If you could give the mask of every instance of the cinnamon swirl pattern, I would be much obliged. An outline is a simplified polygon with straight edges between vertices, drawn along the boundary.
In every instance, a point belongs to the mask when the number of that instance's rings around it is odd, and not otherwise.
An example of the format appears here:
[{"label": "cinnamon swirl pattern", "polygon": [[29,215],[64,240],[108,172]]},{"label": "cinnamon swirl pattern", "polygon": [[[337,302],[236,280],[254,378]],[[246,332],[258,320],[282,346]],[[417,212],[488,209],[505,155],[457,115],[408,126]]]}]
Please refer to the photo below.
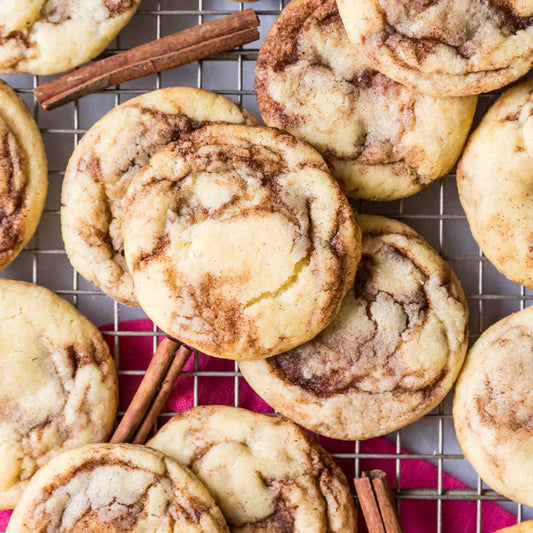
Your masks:
[{"label": "cinnamon swirl pattern", "polygon": [[511,280],[533,288],[533,197],[531,193],[533,185],[533,81],[528,81],[505,92],[489,110],[470,139],[458,167],[457,180],[459,195],[473,235],[483,252],[499,271]]},{"label": "cinnamon swirl pattern", "polygon": [[504,318],[485,331],[470,350],[458,380],[454,399],[453,416],[458,439],[465,456],[486,483],[499,493],[515,501],[529,506],[533,506],[533,489],[531,483],[533,476],[533,391],[531,387],[531,377],[533,373],[533,308],[531,307]]},{"label": "cinnamon swirl pattern", "polygon": [[224,518],[206,489],[191,473],[157,451],[142,446],[101,444],[88,446],[69,451],[57,457],[37,473],[27,488],[8,525],[7,533],[33,533],[49,531],[65,533],[143,533],[147,532],[168,533],[229,533]]},{"label": "cinnamon swirl pattern", "polygon": [[260,111],[267,125],[285,130],[315,146],[323,155],[333,173],[349,196],[373,200],[393,200],[414,194],[449,172],[459,157],[474,116],[476,97],[438,98],[422,95],[374,70],[359,48],[352,45],[348,39],[338,12],[335,0],[293,0],[283,11],[273,26],[259,54],[256,71],[256,89]]},{"label": "cinnamon swirl pattern", "polygon": [[339,10],[349,36],[355,45],[360,48],[376,69],[399,82],[415,88],[421,92],[438,96],[454,96],[478,94],[502,87],[524,75],[533,65],[533,1],[524,0],[339,0]]},{"label": "cinnamon swirl pattern", "polygon": [[16,505],[24,487],[38,469],[64,450],[90,443],[106,441],[113,429],[118,401],[116,371],[108,347],[97,328],[68,303],[47,289],[27,283],[5,280],[0,281],[0,508],[8,509]]},{"label": "cinnamon swirl pattern", "polygon": [[232,532],[237,533],[248,533],[272,531],[288,533],[305,531],[314,532],[345,533],[356,531],[355,510],[347,481],[328,453],[297,426],[281,418],[270,417],[234,407],[211,406],[195,408],[181,413],[169,421],[148,444],[191,469],[206,486],[220,507]]},{"label": "cinnamon swirl pattern", "polygon": [[125,255],[140,304],[151,319],[167,333],[213,356],[234,359],[259,359],[278,354],[311,339],[334,318],[353,279],[360,252],[360,236],[349,204],[318,153],[309,146],[278,130],[235,125],[210,125],[195,131],[188,137],[158,152],[134,178],[128,191],[123,220]]},{"label": "cinnamon swirl pattern", "polygon": [[41,137],[37,126],[25,104],[7,84],[0,80],[0,269],[10,264],[30,240],[38,225],[44,207],[47,188],[47,162]]},{"label": "cinnamon swirl pattern", "polygon": [[53,74],[71,69],[99,55],[129,21],[139,6],[141,0],[1,0],[0,5],[0,72],[5,73],[27,72],[37,74]]},{"label": "cinnamon swirl pattern", "polygon": [[129,305],[138,305],[133,290],[133,283],[124,259],[122,227],[123,200],[133,175],[148,162],[155,152],[209,121],[254,124],[255,120],[251,114],[227,98],[201,89],[178,87],[155,91],[130,100],[111,111],[89,130],[77,147],[69,163],[63,184],[61,218],[63,239],[69,259],[78,272],[108,295],[122,303]]},{"label": "cinnamon swirl pattern", "polygon": [[313,340],[282,355],[265,360],[240,362],[239,366],[245,378],[258,394],[277,410],[307,428],[330,437],[348,440],[366,439],[385,434],[413,422],[435,407],[451,389],[465,357],[468,338],[467,332],[468,312],[465,297],[456,276],[441,258],[414,230],[399,222],[376,216],[360,215],[357,220],[363,232],[362,257],[354,284],[346,295],[339,313],[333,322]]}]

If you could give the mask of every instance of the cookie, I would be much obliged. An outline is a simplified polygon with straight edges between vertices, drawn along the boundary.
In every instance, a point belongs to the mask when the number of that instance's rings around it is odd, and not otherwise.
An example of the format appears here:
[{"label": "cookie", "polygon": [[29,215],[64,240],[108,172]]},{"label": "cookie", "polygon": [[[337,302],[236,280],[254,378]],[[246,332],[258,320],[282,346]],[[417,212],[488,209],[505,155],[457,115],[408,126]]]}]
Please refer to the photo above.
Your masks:
[{"label": "cookie", "polygon": [[321,152],[335,177],[340,180],[344,190],[349,196],[371,200],[394,200],[414,194],[449,172],[459,157],[473,119],[477,97],[451,98],[438,98],[422,95],[374,70],[359,48],[349,42],[334,0],[293,0],[282,12],[270,31],[259,53],[256,71],[256,89],[260,111],[267,125],[280,128],[311,144]]},{"label": "cookie", "polygon": [[309,531],[336,533],[355,532],[356,526],[354,505],[346,479],[329,454],[297,426],[279,417],[270,417],[239,408],[219,406],[197,407],[181,413],[169,421],[148,444],[191,469],[206,486],[223,512],[231,531],[248,533],[272,531],[287,533]]},{"label": "cookie", "polygon": [[533,288],[533,198],[531,194],[533,183],[533,80],[505,92],[490,109],[470,139],[458,167],[457,179],[460,201],[466,213],[472,234],[485,255],[499,271],[511,280]]},{"label": "cookie", "polygon": [[483,333],[468,353],[465,364],[457,382],[453,407],[453,416],[457,437],[464,454],[473,467],[488,485],[506,497],[529,506],[533,506],[533,489],[531,483],[533,476],[533,394],[530,378],[533,374],[533,306],[500,320]]},{"label": "cookie", "polygon": [[132,177],[141,168],[149,162],[151,156],[158,150],[209,121],[255,124],[255,120],[251,114],[227,98],[205,90],[183,87],[177,87],[158,90],[132,99],[112,110],[90,129],[76,148],[68,166],[63,184],[61,220],[63,238],[68,256],[75,269],[109,296],[127,305],[137,305],[131,277],[126,267],[123,252],[123,241],[121,217],[123,200]]},{"label": "cookie", "polygon": [[18,502],[21,492],[35,472],[52,458],[66,449],[107,440],[114,426],[118,398],[115,366],[108,347],[98,329],[67,302],[47,289],[23,282],[0,279],[0,509],[12,508]]},{"label": "cookie", "polygon": [[308,145],[281,131],[267,128],[232,125],[210,125],[193,132],[189,137],[158,152],[133,179],[126,198],[123,225],[126,261],[134,280],[136,294],[145,312],[163,331],[215,357],[238,359],[258,359],[281,353],[312,338],[333,319],[354,276],[360,250],[359,235],[350,206],[318,153]]},{"label": "cookie", "polygon": [[38,225],[44,207],[47,188],[47,162],[41,137],[37,126],[25,103],[20,99],[9,85],[0,80],[0,268],[4,268],[11,263],[30,240]]},{"label": "cookie", "polygon": [[423,93],[439,96],[458,96],[478,94],[500,88],[516,80],[528,72],[533,65],[533,2],[516,0],[339,0],[339,10],[348,34],[355,46],[359,47],[376,69],[399,82],[412,87]]},{"label": "cookie", "polygon": [[87,446],[69,451],[57,457],[35,475],[25,492],[8,525],[7,533],[34,533],[48,531],[67,533],[142,533],[146,532],[169,533],[227,533],[228,529],[221,513],[205,488],[190,472],[159,452],[143,446],[102,444]]},{"label": "cookie", "polygon": [[129,21],[139,6],[140,0],[3,0],[0,4],[0,73],[14,73],[53,74],[71,69],[99,55]]},{"label": "cookie", "polygon": [[533,533],[533,519],[504,529],[499,530],[495,533]]},{"label": "cookie", "polygon": [[468,310],[462,289],[454,273],[429,245],[413,230],[400,222],[376,216],[360,215],[357,220],[363,232],[362,257],[354,283],[344,299],[340,312],[330,325],[311,341],[284,354],[262,361],[239,362],[239,366],[246,380],[261,397],[277,410],[305,427],[328,437],[347,440],[367,439],[391,432],[417,420],[440,403],[451,388],[463,363],[467,347]]}]

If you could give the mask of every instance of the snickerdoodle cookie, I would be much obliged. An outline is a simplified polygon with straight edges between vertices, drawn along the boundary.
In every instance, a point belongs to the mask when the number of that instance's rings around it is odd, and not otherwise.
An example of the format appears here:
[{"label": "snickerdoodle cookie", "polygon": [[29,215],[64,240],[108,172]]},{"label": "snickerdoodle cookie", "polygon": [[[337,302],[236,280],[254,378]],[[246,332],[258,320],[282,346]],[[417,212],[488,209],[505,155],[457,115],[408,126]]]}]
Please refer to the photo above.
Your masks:
[{"label": "snickerdoodle cookie", "polygon": [[509,279],[533,288],[533,81],[529,81],[505,92],[490,109],[470,139],[458,167],[457,180],[460,198],[474,237],[488,259]]},{"label": "snickerdoodle cookie", "polygon": [[469,352],[457,383],[454,401],[453,418],[458,439],[465,456],[485,482],[498,492],[511,499],[533,507],[533,488],[531,482],[533,478],[533,389],[530,384],[533,373],[533,306],[525,310],[515,313],[496,323],[483,333]]},{"label": "snickerdoodle cookie", "polygon": [[499,530],[495,533],[533,533],[533,519],[504,529]]},{"label": "snickerdoodle cookie", "polygon": [[47,289],[26,283],[0,279],[0,508],[11,508],[16,504],[25,485],[38,469],[63,450],[94,442],[106,441],[114,425],[118,398],[115,366],[107,345],[96,327],[67,302]]},{"label": "snickerdoodle cookie", "polygon": [[189,471],[161,453],[144,446],[102,444],[87,446],[66,452],[54,459],[34,476],[25,492],[8,525],[7,533],[39,533],[44,532],[83,533],[228,533],[228,528],[220,511],[203,485]]},{"label": "snickerdoodle cookie", "polygon": [[422,95],[374,70],[359,48],[350,43],[341,21],[335,0],[292,0],[283,11],[273,26],[259,54],[256,71],[256,88],[261,114],[268,125],[283,129],[308,142],[321,152],[333,173],[349,196],[373,200],[393,200],[414,194],[451,170],[460,154],[471,125],[477,101],[476,97],[440,98]]},{"label": "snickerdoodle cookie", "polygon": [[77,147],[69,163],[63,184],[61,218],[63,238],[68,256],[76,270],[112,298],[129,305],[138,305],[133,291],[133,283],[123,256],[122,211],[123,200],[133,175],[148,162],[155,152],[209,121],[252,124],[257,123],[251,114],[227,98],[205,90],[183,87],[176,87],[158,90],[130,100],[111,111],[89,130]]},{"label": "snickerdoodle cookie", "polygon": [[239,364],[244,377],[257,393],[278,411],[302,425],[321,434],[346,440],[365,439],[388,433],[413,422],[435,407],[451,389],[465,357],[468,338],[467,332],[468,312],[462,289],[454,273],[429,245],[413,230],[402,223],[381,217],[359,215],[357,220],[363,232],[362,257],[354,283],[344,299],[340,312],[330,325],[313,340],[286,353],[263,361],[246,361]]},{"label": "snickerdoodle cookie", "polygon": [[234,359],[260,359],[286,351],[312,338],[334,318],[353,279],[360,252],[360,236],[349,204],[318,152],[290,135],[275,129],[233,125],[210,125],[195,131],[188,137],[159,151],[133,179],[125,201],[123,226],[126,260],[134,281],[136,294],[145,312],[165,332],[213,356]]},{"label": "snickerdoodle cookie", "polygon": [[344,476],[328,453],[315,441],[295,425],[279,417],[270,417],[243,409],[219,406],[193,408],[172,418],[148,444],[191,469],[207,487],[222,511],[232,532],[309,532],[352,533],[356,531],[355,511],[349,487]]},{"label": "snickerdoodle cookie", "polygon": [[355,46],[359,47],[376,69],[399,82],[415,88],[424,93],[440,96],[453,96],[479,94],[502,87],[524,75],[533,65],[533,1],[527,0],[339,0],[339,10],[349,36]]},{"label": "snickerdoodle cookie", "polygon": [[27,72],[38,74],[53,74],[73,68],[95,57],[102,52],[128,22],[140,4],[140,0],[1,0],[0,5],[0,73]]},{"label": "snickerdoodle cookie", "polygon": [[25,103],[20,99],[9,85],[0,80],[0,268],[4,268],[15,259],[34,234],[38,224],[44,207],[47,188],[47,163],[43,145],[39,130]]}]

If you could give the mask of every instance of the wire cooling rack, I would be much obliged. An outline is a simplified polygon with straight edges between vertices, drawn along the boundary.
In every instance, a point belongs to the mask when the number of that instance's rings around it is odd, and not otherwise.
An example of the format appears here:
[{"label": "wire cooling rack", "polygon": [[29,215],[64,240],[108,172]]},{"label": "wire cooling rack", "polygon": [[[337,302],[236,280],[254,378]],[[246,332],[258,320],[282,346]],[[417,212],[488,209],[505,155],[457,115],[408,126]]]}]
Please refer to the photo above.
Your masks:
[{"label": "wire cooling rack", "polygon": [[[49,113],[40,110],[33,98],[32,88],[47,80],[44,76],[14,75],[4,77],[21,95],[33,111],[42,133],[49,161],[49,192],[46,206],[38,231],[28,246],[14,263],[2,272],[2,277],[26,280],[48,287],[72,302],[97,325],[111,324],[110,330],[104,333],[111,340],[120,377],[130,376],[140,380],[144,370],[130,368],[120,359],[119,352],[125,337],[135,336],[152,339],[152,350],[156,347],[158,333],[153,327],[143,331],[126,331],[120,321],[145,317],[141,310],[120,305],[104,295],[73,270],[66,256],[60,234],[60,193],[63,174],[73,149],[87,129],[110,109],[136,95],[162,87],[178,85],[195,86],[214,90],[237,101],[259,116],[253,87],[254,71],[258,49],[270,26],[284,6],[284,0],[261,0],[253,4],[261,21],[261,41],[211,59],[115,87]],[[469,501],[476,507],[477,517],[474,532],[487,531],[484,522],[484,502],[497,501],[517,515],[517,522],[533,516],[533,510],[510,502],[487,487],[466,462],[456,441],[451,414],[451,400],[449,396],[438,408],[413,425],[389,435],[395,450],[388,454],[365,453],[365,445],[358,442],[344,444],[345,453],[333,454],[343,467],[350,463],[353,474],[359,474],[361,461],[388,461],[394,463],[396,491],[400,508],[411,500],[429,500],[434,503],[435,515],[434,531],[440,533],[443,529],[444,518],[443,507],[454,501]],[[416,196],[402,201],[383,203],[358,202],[355,207],[361,212],[379,214],[400,219],[421,233],[445,258],[461,280],[469,301],[471,342],[475,340],[486,328],[499,319],[530,304],[533,291],[506,280],[485,258],[473,240],[458,197],[453,173]],[[109,55],[148,41],[244,8],[244,4],[222,0],[143,0],[141,7],[131,22],[103,55]],[[202,378],[207,376],[223,378],[226,387],[230,382],[234,390],[234,405],[239,406],[243,381],[236,364],[231,363],[231,369],[215,371],[202,369],[202,359],[194,353],[194,370],[184,373],[192,382],[194,405],[200,404],[199,389]],[[436,466],[437,474],[433,488],[413,487],[403,481],[402,465],[412,459],[426,459]],[[443,472],[450,473],[468,484],[472,489],[446,488]],[[490,94],[481,96],[475,124],[498,95]],[[166,418],[174,413],[162,413]]]}]

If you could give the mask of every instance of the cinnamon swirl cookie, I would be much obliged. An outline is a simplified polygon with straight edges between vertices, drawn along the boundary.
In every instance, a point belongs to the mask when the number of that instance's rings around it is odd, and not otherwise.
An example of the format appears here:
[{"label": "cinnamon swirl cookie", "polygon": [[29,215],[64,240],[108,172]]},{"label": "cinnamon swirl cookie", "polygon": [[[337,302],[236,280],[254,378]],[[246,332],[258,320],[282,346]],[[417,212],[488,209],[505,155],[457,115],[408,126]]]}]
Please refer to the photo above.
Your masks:
[{"label": "cinnamon swirl cookie", "polygon": [[37,227],[44,207],[47,188],[47,162],[41,137],[37,126],[26,105],[6,83],[0,80],[0,269],[5,267],[13,261],[32,237]]},{"label": "cinnamon swirl cookie", "polygon": [[195,408],[181,413],[170,420],[148,444],[191,469],[207,487],[222,511],[231,530],[236,533],[273,532],[304,532],[354,533],[356,529],[355,511],[349,487],[343,474],[326,451],[297,426],[281,418],[271,417],[234,407],[210,406]]},{"label": "cinnamon swirl cookie", "polygon": [[533,533],[533,519],[504,529],[499,530],[495,533]]},{"label": "cinnamon swirl cookie", "polygon": [[497,269],[510,279],[533,289],[533,197],[531,193],[533,185],[533,81],[529,81],[505,92],[490,109],[470,139],[458,167],[457,178],[460,199],[467,216],[473,236],[484,253]]},{"label": "cinnamon swirl cookie", "polygon": [[359,47],[376,69],[399,82],[415,88],[421,92],[438,96],[454,96],[478,94],[502,87],[524,75],[533,65],[533,1],[526,0],[339,0],[339,10],[350,39]]},{"label": "cinnamon swirl cookie", "polygon": [[68,303],[47,289],[26,283],[0,279],[0,508],[12,508],[17,502],[24,487],[36,471],[61,451],[94,442],[106,441],[114,425],[118,398],[115,367],[108,348],[97,328]]},{"label": "cinnamon swirl cookie", "polygon": [[292,0],[283,11],[272,28],[259,54],[256,71],[256,88],[260,111],[266,123],[285,130],[315,146],[323,155],[333,173],[349,196],[373,200],[393,200],[414,194],[449,172],[459,156],[471,125],[476,105],[476,97],[452,98],[438,98],[422,95],[374,70],[359,48],[354,47],[349,41],[338,12],[335,0]]},{"label": "cinnamon swirl cookie", "polygon": [[140,533],[150,532],[165,533],[225,533],[229,531],[220,511],[203,485],[190,472],[159,452],[142,446],[102,444],[87,446],[66,452],[53,460],[36,474],[27,488],[8,525],[7,533],[61,532],[66,533]]},{"label": "cinnamon swirl cookie", "polygon": [[158,90],[130,100],[111,111],[89,130],[77,147],[68,165],[63,185],[61,218],[63,238],[68,256],[77,271],[111,297],[126,305],[137,305],[130,274],[126,267],[123,253],[122,214],[123,199],[134,174],[147,163],[156,151],[209,121],[255,124],[255,120],[251,114],[227,98],[205,90],[181,87]]},{"label": "cinnamon swirl cookie", "polygon": [[310,342],[279,356],[263,361],[249,361],[238,363],[243,374],[254,390],[277,410],[307,428],[330,437],[349,440],[367,439],[388,433],[415,421],[436,406],[450,390],[462,365],[466,353],[468,312],[464,294],[454,273],[429,245],[413,230],[402,223],[381,217],[360,215],[357,220],[363,232],[362,257],[353,286],[347,294],[338,315],[328,327]]},{"label": "cinnamon swirl cookie", "polygon": [[457,383],[453,409],[453,418],[458,439],[465,456],[485,482],[496,491],[517,502],[533,507],[533,488],[531,482],[533,478],[533,391],[530,378],[533,374],[533,306],[525,310],[515,313],[496,323],[483,333],[469,352]]},{"label": "cinnamon swirl cookie", "polygon": [[0,73],[28,72],[38,74],[53,74],[73,68],[99,55],[129,21],[140,4],[140,0],[2,0],[0,4]]},{"label": "cinnamon swirl cookie", "polygon": [[343,297],[353,280],[360,253],[360,238],[350,206],[318,153],[309,146],[278,130],[234,125],[210,125],[193,132],[189,137],[162,150],[134,178],[127,194],[123,224],[126,259],[134,280],[137,297],[148,316],[165,332],[215,357],[238,359],[258,359],[275,355],[309,340],[325,327],[336,315]]}]

